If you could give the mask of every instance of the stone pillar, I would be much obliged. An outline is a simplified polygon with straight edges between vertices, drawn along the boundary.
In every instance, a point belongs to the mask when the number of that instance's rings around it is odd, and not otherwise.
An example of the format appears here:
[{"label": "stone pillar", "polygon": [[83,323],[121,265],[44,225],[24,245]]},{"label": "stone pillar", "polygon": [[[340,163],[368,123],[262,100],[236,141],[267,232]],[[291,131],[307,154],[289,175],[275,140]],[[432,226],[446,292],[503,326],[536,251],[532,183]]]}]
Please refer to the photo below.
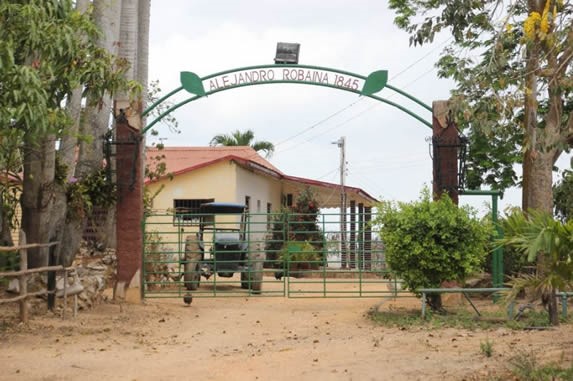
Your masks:
[{"label": "stone pillar", "polygon": [[447,192],[456,205],[458,202],[458,151],[460,148],[460,142],[459,133],[455,124],[450,118],[448,103],[447,101],[434,101],[432,105],[433,111],[433,134],[432,138],[433,154],[433,193],[435,199],[440,197],[443,192]]},{"label": "stone pillar", "polygon": [[[118,198],[116,209],[116,229],[117,277],[114,292],[114,298],[125,299],[128,288],[141,288],[141,278],[143,243],[143,233],[141,224],[143,220],[143,149],[144,142],[139,127],[138,118],[141,114],[132,110],[129,106],[124,104],[125,108],[120,107],[119,100],[115,105],[116,114],[116,179]],[[136,300],[140,300],[141,294],[137,293],[130,293],[130,297],[134,295]]]},{"label": "stone pillar", "polygon": [[350,202],[350,237],[349,242],[350,246],[349,261],[349,267],[352,269],[356,268],[356,203],[353,199]]}]

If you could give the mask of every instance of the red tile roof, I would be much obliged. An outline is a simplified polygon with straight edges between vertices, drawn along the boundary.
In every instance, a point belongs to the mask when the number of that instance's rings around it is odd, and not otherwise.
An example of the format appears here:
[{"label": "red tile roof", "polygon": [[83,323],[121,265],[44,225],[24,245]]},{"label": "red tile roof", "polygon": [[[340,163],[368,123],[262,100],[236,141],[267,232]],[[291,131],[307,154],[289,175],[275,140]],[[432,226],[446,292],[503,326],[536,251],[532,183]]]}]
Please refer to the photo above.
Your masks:
[{"label": "red tile roof", "polygon": [[[273,165],[258,154],[253,148],[245,146],[219,146],[215,147],[165,147],[161,150],[150,146],[146,150],[146,159],[148,165],[153,166],[153,158],[159,155],[165,157],[161,160],[166,164],[166,171],[174,176],[185,173],[223,161],[232,160],[243,166],[265,172],[273,176],[284,180],[307,185],[335,189],[340,188],[339,184],[330,183],[309,179],[286,175]],[[345,186],[346,192],[357,194],[373,202],[377,200],[360,188]],[[152,182],[146,179],[146,183]]]},{"label": "red tile roof", "polygon": [[243,163],[249,162],[260,165],[265,169],[275,172],[279,176],[283,176],[282,172],[258,154],[253,148],[245,146],[239,146],[221,147],[166,147],[162,150],[152,147],[148,147],[146,151],[146,156],[147,164],[153,166],[152,159],[158,155],[165,156],[162,160],[166,165],[167,171],[173,175],[177,175],[201,168],[221,161],[230,160],[234,160]]}]

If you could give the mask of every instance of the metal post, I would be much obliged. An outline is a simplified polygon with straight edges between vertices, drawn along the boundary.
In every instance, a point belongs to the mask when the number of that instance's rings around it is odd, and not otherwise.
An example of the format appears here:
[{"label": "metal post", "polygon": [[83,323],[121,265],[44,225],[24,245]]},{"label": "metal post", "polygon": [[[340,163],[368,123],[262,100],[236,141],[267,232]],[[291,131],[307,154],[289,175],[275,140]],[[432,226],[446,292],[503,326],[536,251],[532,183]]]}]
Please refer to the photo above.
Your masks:
[{"label": "metal post", "polygon": [[[492,196],[492,222],[494,225],[496,233],[496,238],[503,238],[503,232],[498,223],[498,198],[501,192],[497,190],[464,190],[460,191],[460,195],[486,196]],[[492,258],[492,281],[494,287],[503,287],[504,276],[503,261],[503,247],[498,247],[493,251]]]},{"label": "metal post", "polygon": [[364,264],[364,204],[359,202],[358,207],[358,229],[357,250],[358,254],[357,255],[358,267],[363,270],[365,269]]},{"label": "metal post", "polygon": [[[365,207],[364,226],[365,224],[364,243],[364,250],[365,270],[372,270],[372,228],[370,223],[371,219],[371,207]],[[378,263],[380,262],[378,259]]]},{"label": "metal post", "polygon": [[355,269],[357,265],[356,252],[356,201],[351,199],[350,204],[350,235],[349,244],[350,248],[349,257],[349,266],[351,269]]},{"label": "metal post", "polygon": [[[503,253],[501,247],[498,247],[494,250],[493,255],[492,271],[493,285],[495,287],[503,287],[503,271]],[[503,233],[498,223],[498,194],[492,194],[492,221],[494,225],[496,232],[496,238],[502,238]]]},{"label": "metal post", "polygon": [[341,137],[338,141],[334,142],[340,149],[340,234],[341,264],[341,268],[346,268],[347,261],[346,238],[346,204],[345,181],[346,168],[345,149],[345,137]]}]

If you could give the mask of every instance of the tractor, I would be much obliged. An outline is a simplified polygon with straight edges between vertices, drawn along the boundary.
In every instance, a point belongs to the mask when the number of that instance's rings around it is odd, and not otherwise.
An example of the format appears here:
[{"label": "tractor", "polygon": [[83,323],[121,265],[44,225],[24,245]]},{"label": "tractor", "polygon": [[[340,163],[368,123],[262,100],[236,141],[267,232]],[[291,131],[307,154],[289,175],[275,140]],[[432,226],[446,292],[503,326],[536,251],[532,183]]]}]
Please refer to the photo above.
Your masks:
[{"label": "tractor", "polygon": [[[219,277],[230,278],[238,271],[241,275],[241,288],[250,290],[254,294],[260,293],[262,289],[262,261],[254,257],[254,253],[249,252],[247,231],[248,221],[247,209],[245,205],[232,203],[212,202],[201,204],[199,208],[199,231],[186,237],[184,262],[184,283],[187,290],[192,291],[199,287],[201,276],[208,280],[215,272]],[[186,300],[192,300],[189,293]]]}]

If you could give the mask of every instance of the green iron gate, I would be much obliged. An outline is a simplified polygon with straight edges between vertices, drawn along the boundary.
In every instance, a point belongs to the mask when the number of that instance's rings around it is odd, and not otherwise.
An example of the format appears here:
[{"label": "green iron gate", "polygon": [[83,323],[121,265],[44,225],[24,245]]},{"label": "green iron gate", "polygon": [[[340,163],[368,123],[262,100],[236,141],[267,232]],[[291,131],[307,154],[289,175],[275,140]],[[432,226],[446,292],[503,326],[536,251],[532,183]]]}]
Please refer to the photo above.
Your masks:
[{"label": "green iron gate", "polygon": [[[341,224],[340,214],[320,214],[317,220],[315,215],[310,216],[288,213],[266,214],[249,214],[249,220],[245,227],[247,250],[244,263],[233,271],[228,269],[238,261],[212,252],[219,250],[212,242],[214,235],[199,237],[199,218],[215,218],[209,215],[188,215],[155,212],[146,216],[144,221],[143,290],[144,298],[179,298],[191,294],[193,298],[210,297],[242,297],[253,295],[260,297],[317,298],[335,297],[339,298],[412,296],[402,290],[400,281],[392,277],[385,265],[382,243],[370,229],[371,213],[357,213],[346,218],[349,223]],[[223,231],[227,229],[229,221],[219,221],[217,229]],[[202,273],[198,283],[196,276]]]}]

